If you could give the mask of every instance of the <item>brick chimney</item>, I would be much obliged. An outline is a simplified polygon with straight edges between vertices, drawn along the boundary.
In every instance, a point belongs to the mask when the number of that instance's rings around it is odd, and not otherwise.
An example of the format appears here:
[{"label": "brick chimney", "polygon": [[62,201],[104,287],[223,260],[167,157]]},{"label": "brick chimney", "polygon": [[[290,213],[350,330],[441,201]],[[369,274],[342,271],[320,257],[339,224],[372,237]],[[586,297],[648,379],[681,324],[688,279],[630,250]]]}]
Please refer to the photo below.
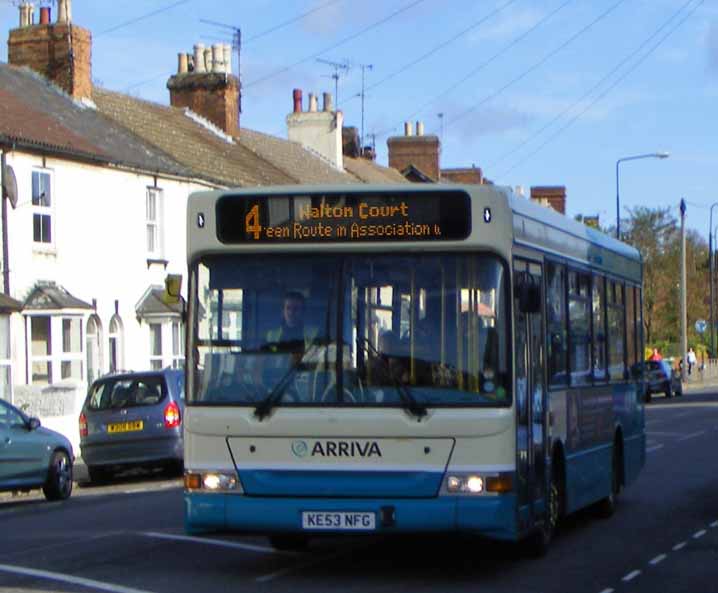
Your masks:
[{"label": "brick chimney", "polygon": [[167,87],[170,92],[170,102],[173,107],[187,108],[214,124],[230,136],[238,136],[240,128],[240,109],[241,87],[239,79],[232,74],[231,57],[231,46],[227,44],[216,44],[206,49],[203,44],[196,44],[194,48],[194,54],[180,53],[178,57],[178,72],[168,80]]},{"label": "brick chimney", "polygon": [[433,181],[438,182],[440,177],[440,142],[438,137],[434,135],[424,135],[424,127],[422,122],[417,122],[416,136],[414,133],[412,122],[406,122],[404,136],[391,137],[387,141],[389,166],[403,172],[412,165]]},{"label": "brick chimney", "polygon": [[329,93],[323,93],[323,103],[322,110],[318,111],[317,98],[313,93],[309,93],[309,111],[302,111],[302,91],[294,88],[293,95],[293,112],[286,116],[288,135],[288,140],[296,142],[320,155],[339,170],[343,170],[343,111],[333,109],[333,96]]},{"label": "brick chimney", "polygon": [[552,208],[561,214],[565,214],[566,196],[566,186],[533,186],[531,189],[531,200],[545,206]]},{"label": "brick chimney", "polygon": [[39,24],[35,24],[32,5],[24,1],[20,6],[20,26],[10,31],[8,41],[8,61],[11,65],[28,67],[42,75],[76,99],[92,99],[92,82],[91,61],[92,39],[90,31],[72,24],[70,0],[58,0],[58,19],[56,23],[51,23],[50,7],[41,7]]}]

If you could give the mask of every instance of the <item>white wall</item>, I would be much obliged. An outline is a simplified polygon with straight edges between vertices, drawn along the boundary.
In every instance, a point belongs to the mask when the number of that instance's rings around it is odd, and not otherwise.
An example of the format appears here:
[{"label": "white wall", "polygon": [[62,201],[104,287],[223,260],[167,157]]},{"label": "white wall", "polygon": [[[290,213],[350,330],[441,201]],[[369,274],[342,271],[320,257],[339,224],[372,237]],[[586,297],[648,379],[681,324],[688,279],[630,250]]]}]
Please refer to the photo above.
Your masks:
[{"label": "white wall", "polygon": [[[16,152],[6,154],[7,163],[13,167],[17,180],[19,197],[17,207],[8,211],[8,228],[11,295],[22,303],[38,280],[53,281],[66,289],[74,296],[90,304],[96,301],[96,311],[102,326],[102,372],[109,371],[108,340],[110,321],[115,312],[115,300],[124,326],[123,368],[141,370],[149,368],[150,337],[148,325],[137,321],[135,307],[150,284],[163,285],[166,273],[182,274],[186,291],[186,208],[188,195],[193,191],[207,189],[203,184],[157,178],[157,186],[163,190],[162,226],[164,253],[168,266],[152,265],[148,268],[146,245],[146,189],[156,183],[151,174],[138,174],[102,166],[88,165]],[[33,243],[32,171],[36,169],[44,169],[52,173],[53,229],[53,246],[49,249]],[[19,389],[26,392],[26,354],[24,325],[15,314],[12,327],[13,379],[16,395]],[[165,333],[165,353],[171,355],[171,334]],[[76,384],[79,399],[84,396],[87,384]],[[87,318],[94,311],[87,311],[83,320],[83,349]],[[87,372],[86,354],[83,361],[85,377]]]}]

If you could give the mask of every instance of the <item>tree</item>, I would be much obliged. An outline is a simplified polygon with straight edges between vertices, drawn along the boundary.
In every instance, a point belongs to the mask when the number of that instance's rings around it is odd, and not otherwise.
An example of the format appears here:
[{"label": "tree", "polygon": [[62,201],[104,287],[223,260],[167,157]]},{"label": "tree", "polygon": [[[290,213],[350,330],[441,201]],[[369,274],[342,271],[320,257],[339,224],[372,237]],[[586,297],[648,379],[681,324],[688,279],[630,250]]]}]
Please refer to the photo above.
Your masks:
[{"label": "tree", "polygon": [[[641,253],[644,264],[643,308],[645,344],[678,344],[680,337],[680,234],[678,222],[670,208],[658,208],[638,207],[630,211],[623,240],[635,246]],[[708,307],[706,300],[709,273],[707,264],[708,250],[706,243],[696,231],[687,231],[686,236],[686,273],[688,341],[692,345],[705,345],[706,336],[699,336],[694,327],[696,319],[707,319]],[[677,352],[681,357],[684,353]]]}]

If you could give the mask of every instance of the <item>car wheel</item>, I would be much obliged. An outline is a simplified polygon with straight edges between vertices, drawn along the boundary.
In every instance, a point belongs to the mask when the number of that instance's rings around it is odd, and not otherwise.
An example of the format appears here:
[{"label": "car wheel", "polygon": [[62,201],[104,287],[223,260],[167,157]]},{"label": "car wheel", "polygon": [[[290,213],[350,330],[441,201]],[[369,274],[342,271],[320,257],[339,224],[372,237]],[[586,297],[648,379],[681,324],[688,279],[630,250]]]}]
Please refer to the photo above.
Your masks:
[{"label": "car wheel", "polygon": [[73,486],[73,472],[72,463],[67,453],[63,451],[57,451],[53,453],[49,466],[47,479],[43,489],[43,493],[48,500],[66,500],[71,494]]},{"label": "car wheel", "polygon": [[283,551],[297,551],[305,549],[308,545],[309,539],[303,535],[288,534],[284,535],[269,536],[270,543],[275,549]]},{"label": "car wheel", "polygon": [[646,392],[645,399],[645,403],[650,403],[652,399],[652,394],[650,390],[647,390]]},{"label": "car wheel", "polygon": [[667,398],[672,398],[672,391],[670,383],[668,383],[664,389],[664,393]]}]

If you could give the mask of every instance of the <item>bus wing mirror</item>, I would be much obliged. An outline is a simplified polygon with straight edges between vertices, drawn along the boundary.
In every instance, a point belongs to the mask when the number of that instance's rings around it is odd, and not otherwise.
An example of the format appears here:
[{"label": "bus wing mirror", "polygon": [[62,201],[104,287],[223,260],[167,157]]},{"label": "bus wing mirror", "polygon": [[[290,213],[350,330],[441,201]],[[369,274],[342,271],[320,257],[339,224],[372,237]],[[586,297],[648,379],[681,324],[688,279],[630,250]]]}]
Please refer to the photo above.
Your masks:
[{"label": "bus wing mirror", "polygon": [[168,274],[165,279],[165,289],[162,298],[163,302],[168,305],[176,305],[180,303],[181,295],[182,275],[178,274]]}]

